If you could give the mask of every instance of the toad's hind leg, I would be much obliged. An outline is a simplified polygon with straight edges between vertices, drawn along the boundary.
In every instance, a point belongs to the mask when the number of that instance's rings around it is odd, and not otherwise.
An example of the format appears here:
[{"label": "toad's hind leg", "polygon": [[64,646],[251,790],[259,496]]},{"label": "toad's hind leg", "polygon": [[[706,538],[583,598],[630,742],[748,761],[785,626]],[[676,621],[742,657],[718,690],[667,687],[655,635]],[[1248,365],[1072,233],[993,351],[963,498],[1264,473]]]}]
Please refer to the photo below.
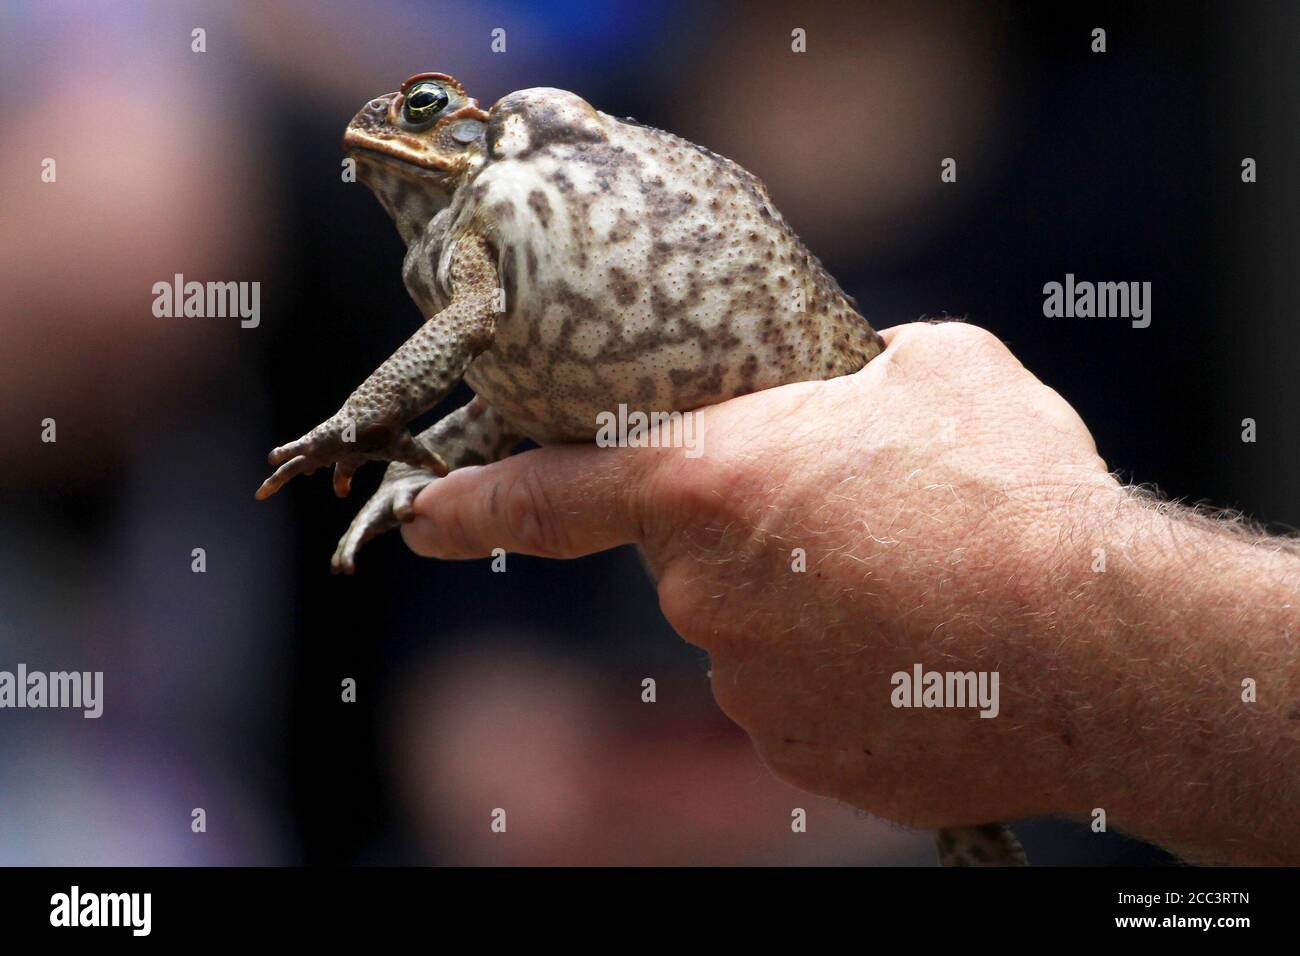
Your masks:
[{"label": "toad's hind leg", "polygon": [[[469,465],[485,464],[507,456],[523,437],[509,426],[501,415],[481,398],[476,398],[447,416],[413,439],[427,450],[442,459],[451,470]],[[357,552],[365,542],[409,519],[415,496],[426,486],[439,477],[435,471],[394,461],[389,465],[379,488],[363,506],[339,542],[331,561],[332,572],[350,574],[354,572]]]},{"label": "toad's hind leg", "polygon": [[982,825],[947,828],[938,831],[936,841],[942,866],[1025,866],[1028,862],[1022,847],[1006,825],[998,823]]}]

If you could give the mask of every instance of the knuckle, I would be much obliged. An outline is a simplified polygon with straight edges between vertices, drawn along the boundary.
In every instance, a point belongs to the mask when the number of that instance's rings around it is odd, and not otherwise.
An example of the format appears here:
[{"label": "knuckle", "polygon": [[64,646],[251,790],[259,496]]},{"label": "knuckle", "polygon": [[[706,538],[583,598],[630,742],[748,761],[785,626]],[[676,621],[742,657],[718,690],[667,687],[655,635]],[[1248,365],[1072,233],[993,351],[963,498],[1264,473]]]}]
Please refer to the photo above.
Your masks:
[{"label": "knuckle", "polygon": [[989,353],[1006,351],[1005,346],[994,334],[980,326],[958,321],[949,321],[928,326],[930,340],[939,345],[965,352]]},{"label": "knuckle", "polygon": [[884,357],[887,361],[881,366],[903,374],[905,378],[914,375],[922,382],[933,379],[946,380],[972,365],[985,369],[1000,369],[1015,359],[1003,343],[992,333],[982,327],[959,321],[914,323],[899,333]]}]

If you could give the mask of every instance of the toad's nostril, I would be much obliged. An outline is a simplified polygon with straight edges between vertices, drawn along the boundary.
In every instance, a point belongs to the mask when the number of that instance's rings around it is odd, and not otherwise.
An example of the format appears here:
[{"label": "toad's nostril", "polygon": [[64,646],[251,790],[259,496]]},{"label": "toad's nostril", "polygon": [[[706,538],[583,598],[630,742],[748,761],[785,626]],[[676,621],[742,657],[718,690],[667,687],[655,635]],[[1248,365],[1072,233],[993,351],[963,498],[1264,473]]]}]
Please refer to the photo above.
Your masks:
[{"label": "toad's nostril", "polygon": [[377,111],[382,111],[387,109],[387,102],[381,98],[373,99],[368,105],[368,108]]}]

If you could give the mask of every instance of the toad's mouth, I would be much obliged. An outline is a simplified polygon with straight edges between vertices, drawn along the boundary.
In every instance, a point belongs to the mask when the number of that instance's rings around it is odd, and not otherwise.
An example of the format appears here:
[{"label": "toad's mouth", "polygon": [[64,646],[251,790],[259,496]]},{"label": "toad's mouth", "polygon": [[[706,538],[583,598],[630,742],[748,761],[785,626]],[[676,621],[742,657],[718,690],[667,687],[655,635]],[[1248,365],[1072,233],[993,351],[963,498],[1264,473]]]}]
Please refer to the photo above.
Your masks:
[{"label": "toad's mouth", "polygon": [[404,142],[399,138],[384,138],[349,128],[344,135],[343,144],[345,155],[362,160],[376,162],[387,168],[410,175],[425,176],[444,174],[451,170],[451,165],[445,160],[429,153],[413,136],[410,143]]}]

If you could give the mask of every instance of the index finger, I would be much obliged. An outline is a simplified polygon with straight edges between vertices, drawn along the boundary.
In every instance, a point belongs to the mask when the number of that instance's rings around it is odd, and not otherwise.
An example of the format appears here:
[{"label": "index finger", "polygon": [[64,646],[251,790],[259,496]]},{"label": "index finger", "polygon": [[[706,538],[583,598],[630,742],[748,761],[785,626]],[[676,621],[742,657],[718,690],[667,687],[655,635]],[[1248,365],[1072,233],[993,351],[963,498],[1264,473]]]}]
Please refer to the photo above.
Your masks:
[{"label": "index finger", "polygon": [[557,445],[528,451],[489,465],[460,468],[424,488],[413,503],[414,519],[402,526],[403,538],[412,550],[427,557],[468,558],[489,556],[497,548],[510,552],[557,558],[578,557],[630,543],[643,543],[652,502],[651,479],[658,456],[653,449],[603,448],[592,445]]}]

